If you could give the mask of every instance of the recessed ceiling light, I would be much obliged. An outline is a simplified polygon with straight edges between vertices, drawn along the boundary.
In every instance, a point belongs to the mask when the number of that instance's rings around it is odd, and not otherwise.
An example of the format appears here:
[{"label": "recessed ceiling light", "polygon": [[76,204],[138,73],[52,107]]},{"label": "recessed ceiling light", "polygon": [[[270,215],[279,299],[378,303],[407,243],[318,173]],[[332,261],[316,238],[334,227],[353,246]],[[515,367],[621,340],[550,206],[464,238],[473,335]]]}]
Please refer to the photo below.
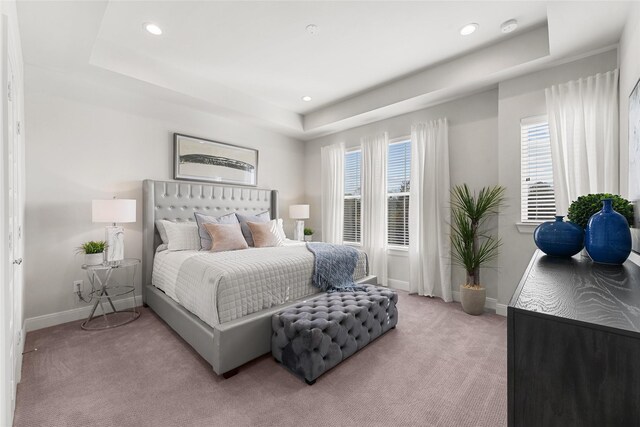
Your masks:
[{"label": "recessed ceiling light", "polygon": [[162,33],[162,29],[157,25],[153,23],[145,23],[143,26],[146,31],[153,35],[161,35]]},{"label": "recessed ceiling light", "polygon": [[475,23],[471,23],[466,25],[460,29],[460,34],[464,36],[469,35],[473,33],[478,29],[479,25],[480,24]]},{"label": "recessed ceiling light", "polygon": [[308,96],[303,96],[301,99],[306,102],[310,102],[312,99],[312,97]]},{"label": "recessed ceiling light", "polygon": [[319,31],[318,26],[314,24],[310,24],[306,26],[306,30],[309,34],[313,35],[317,35]]},{"label": "recessed ceiling light", "polygon": [[504,33],[509,33],[514,31],[518,26],[518,22],[514,19],[510,19],[501,24],[501,31]]}]

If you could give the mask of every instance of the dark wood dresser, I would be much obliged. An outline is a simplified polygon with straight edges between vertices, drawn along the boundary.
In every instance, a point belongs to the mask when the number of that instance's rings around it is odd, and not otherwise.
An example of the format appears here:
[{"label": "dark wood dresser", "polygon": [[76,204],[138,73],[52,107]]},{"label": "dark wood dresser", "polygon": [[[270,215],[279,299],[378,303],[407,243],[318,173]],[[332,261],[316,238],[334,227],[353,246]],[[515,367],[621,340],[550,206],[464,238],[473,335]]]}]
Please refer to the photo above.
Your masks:
[{"label": "dark wood dresser", "polygon": [[553,258],[536,251],[508,307],[508,425],[545,427],[558,426],[640,426],[640,267],[629,260],[622,266],[607,266],[595,264],[587,257],[578,255],[570,259]]}]

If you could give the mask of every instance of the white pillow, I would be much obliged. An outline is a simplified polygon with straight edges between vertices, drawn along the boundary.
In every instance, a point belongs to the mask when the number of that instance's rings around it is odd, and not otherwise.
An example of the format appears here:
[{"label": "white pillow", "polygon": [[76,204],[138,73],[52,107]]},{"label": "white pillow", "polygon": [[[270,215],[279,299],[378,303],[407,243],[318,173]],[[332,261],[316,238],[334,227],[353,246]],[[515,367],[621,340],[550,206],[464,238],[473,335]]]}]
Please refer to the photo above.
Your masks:
[{"label": "white pillow", "polygon": [[287,240],[286,234],[285,234],[283,226],[283,219],[279,217],[276,221],[276,231],[281,241],[283,241]]},{"label": "white pillow", "polygon": [[160,222],[159,232],[163,227],[167,238],[166,242],[168,251],[193,250],[200,250],[200,238],[197,225],[195,222],[186,222],[178,223],[165,220],[161,220]]}]

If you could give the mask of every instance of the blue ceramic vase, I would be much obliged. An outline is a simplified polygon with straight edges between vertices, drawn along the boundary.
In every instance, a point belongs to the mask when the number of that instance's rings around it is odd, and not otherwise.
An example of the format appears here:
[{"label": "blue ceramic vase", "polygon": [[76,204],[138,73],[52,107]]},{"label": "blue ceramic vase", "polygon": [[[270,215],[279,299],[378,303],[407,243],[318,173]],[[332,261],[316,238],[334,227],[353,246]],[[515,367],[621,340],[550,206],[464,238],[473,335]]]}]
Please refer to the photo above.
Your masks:
[{"label": "blue ceramic vase", "polygon": [[549,221],[541,224],[534,230],[534,240],[538,248],[548,255],[558,257],[570,257],[576,254],[582,250],[584,241],[584,233],[581,227],[571,222],[563,222],[563,216],[556,216],[555,221]]},{"label": "blue ceramic vase", "polygon": [[631,233],[627,219],[612,208],[612,199],[603,199],[603,209],[591,217],[588,222],[585,232],[585,247],[589,255],[594,262],[605,264],[622,264],[628,257],[631,251],[632,245]]}]

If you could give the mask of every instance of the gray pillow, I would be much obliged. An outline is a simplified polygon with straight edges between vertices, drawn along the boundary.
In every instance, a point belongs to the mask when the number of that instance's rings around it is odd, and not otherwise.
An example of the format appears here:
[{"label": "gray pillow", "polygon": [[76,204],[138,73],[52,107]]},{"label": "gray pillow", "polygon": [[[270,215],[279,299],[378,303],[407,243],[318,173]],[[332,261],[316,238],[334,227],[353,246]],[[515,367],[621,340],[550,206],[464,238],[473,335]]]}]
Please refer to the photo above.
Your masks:
[{"label": "gray pillow", "polygon": [[271,220],[270,216],[269,211],[265,211],[256,215],[244,215],[236,213],[237,218],[241,225],[242,234],[250,247],[253,247],[254,245],[252,234],[247,222],[265,223]]},{"label": "gray pillow", "polygon": [[227,214],[219,217],[210,216],[199,212],[195,212],[195,217],[198,228],[198,232],[200,237],[200,242],[202,249],[206,250],[210,250],[212,246],[212,240],[210,235],[204,225],[207,224],[238,224],[238,219],[234,213]]}]

